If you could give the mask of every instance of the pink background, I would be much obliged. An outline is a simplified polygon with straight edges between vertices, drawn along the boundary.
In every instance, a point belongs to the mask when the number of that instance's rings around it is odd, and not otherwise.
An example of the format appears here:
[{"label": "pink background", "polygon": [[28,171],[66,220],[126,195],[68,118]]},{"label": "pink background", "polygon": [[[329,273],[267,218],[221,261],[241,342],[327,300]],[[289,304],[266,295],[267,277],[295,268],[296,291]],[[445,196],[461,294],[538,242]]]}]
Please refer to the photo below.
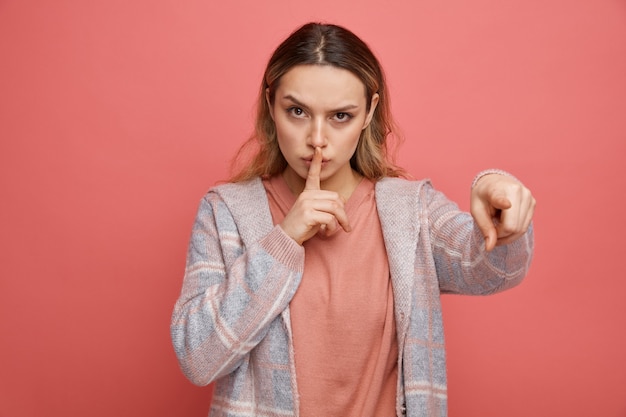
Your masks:
[{"label": "pink background", "polygon": [[169,341],[169,317],[181,284],[188,237],[198,201],[211,184],[228,177],[228,160],[251,129],[253,104],[264,65],[274,47],[294,28],[311,19],[341,23],[365,38],[383,62],[391,85],[393,108],[406,137],[398,161],[416,177],[431,177],[436,186],[467,209],[469,184],[475,172],[490,166],[512,171],[532,189],[538,201],[536,220],[536,258],[525,284],[507,293],[489,298],[444,297],[449,363],[450,413],[451,417],[582,416],[626,417],[626,273],[624,268],[626,165],[626,3],[622,0],[489,0],[347,1],[137,1],[0,0],[0,417],[49,416],[206,416],[212,389],[193,387],[180,373]]}]

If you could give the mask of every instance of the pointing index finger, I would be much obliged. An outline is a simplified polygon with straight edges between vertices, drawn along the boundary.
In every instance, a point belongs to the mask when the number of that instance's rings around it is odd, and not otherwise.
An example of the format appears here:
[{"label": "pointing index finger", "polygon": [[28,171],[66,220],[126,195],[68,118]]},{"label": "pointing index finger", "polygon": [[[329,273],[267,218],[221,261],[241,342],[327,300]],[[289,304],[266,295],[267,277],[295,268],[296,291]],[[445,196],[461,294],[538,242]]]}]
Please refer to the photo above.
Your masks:
[{"label": "pointing index finger", "polygon": [[316,146],[313,158],[310,165],[305,185],[305,190],[320,190],[320,176],[322,165],[322,152],[320,148]]}]

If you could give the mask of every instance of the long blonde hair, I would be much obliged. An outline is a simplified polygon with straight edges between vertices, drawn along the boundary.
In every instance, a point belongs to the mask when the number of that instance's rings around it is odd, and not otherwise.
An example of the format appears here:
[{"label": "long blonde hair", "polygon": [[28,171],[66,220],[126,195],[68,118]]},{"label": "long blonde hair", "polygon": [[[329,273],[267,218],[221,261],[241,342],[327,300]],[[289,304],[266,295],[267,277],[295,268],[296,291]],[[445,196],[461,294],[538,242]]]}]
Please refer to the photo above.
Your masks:
[{"label": "long blonde hair", "polygon": [[[350,162],[353,169],[365,177],[374,180],[387,176],[396,177],[404,175],[404,171],[393,163],[389,153],[387,138],[393,134],[395,140],[400,140],[391,115],[387,87],[384,74],[378,61],[367,45],[353,33],[342,27],[330,24],[308,23],[298,29],[279,45],[268,62],[258,96],[255,132],[240,148],[233,161],[233,170],[237,172],[230,180],[234,182],[244,181],[260,176],[265,178],[281,173],[288,165],[278,146],[275,126],[270,113],[270,107],[282,76],[297,65],[329,65],[348,70],[357,76],[365,86],[368,109],[373,95],[378,92],[379,101],[370,124],[362,132],[355,152]],[[266,91],[269,91],[269,104],[266,98]]]}]

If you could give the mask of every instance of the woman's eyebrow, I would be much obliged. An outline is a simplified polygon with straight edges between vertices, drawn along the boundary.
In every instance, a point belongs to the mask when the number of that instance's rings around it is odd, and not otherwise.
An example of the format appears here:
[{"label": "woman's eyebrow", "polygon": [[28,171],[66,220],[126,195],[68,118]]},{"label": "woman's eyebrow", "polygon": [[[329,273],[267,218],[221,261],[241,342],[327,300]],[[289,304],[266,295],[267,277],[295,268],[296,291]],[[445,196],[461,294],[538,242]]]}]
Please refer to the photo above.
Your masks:
[{"label": "woman's eyebrow", "polygon": [[300,107],[305,108],[303,109],[308,109],[308,106],[300,101],[291,95],[289,94],[285,96],[284,95],[283,100],[288,100]]},{"label": "woman's eyebrow", "polygon": [[[292,102],[296,105],[303,108],[308,110],[309,108],[308,106],[289,94],[284,96],[283,95],[283,100],[288,100]],[[358,109],[359,107],[358,105],[354,104],[348,104],[334,109],[329,112],[342,112],[350,110]]]}]

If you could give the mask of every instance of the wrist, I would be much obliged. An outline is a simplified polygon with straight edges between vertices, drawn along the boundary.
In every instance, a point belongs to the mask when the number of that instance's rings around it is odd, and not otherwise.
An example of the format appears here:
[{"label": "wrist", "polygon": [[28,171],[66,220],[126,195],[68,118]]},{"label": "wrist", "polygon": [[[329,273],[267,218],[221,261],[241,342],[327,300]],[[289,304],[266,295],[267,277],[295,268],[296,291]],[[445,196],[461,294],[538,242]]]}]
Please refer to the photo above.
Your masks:
[{"label": "wrist", "polygon": [[471,189],[473,189],[483,177],[494,174],[497,175],[501,175],[509,177],[514,179],[517,180],[514,176],[507,172],[503,170],[497,169],[488,169],[480,172],[475,176],[473,180],[471,185]]}]

